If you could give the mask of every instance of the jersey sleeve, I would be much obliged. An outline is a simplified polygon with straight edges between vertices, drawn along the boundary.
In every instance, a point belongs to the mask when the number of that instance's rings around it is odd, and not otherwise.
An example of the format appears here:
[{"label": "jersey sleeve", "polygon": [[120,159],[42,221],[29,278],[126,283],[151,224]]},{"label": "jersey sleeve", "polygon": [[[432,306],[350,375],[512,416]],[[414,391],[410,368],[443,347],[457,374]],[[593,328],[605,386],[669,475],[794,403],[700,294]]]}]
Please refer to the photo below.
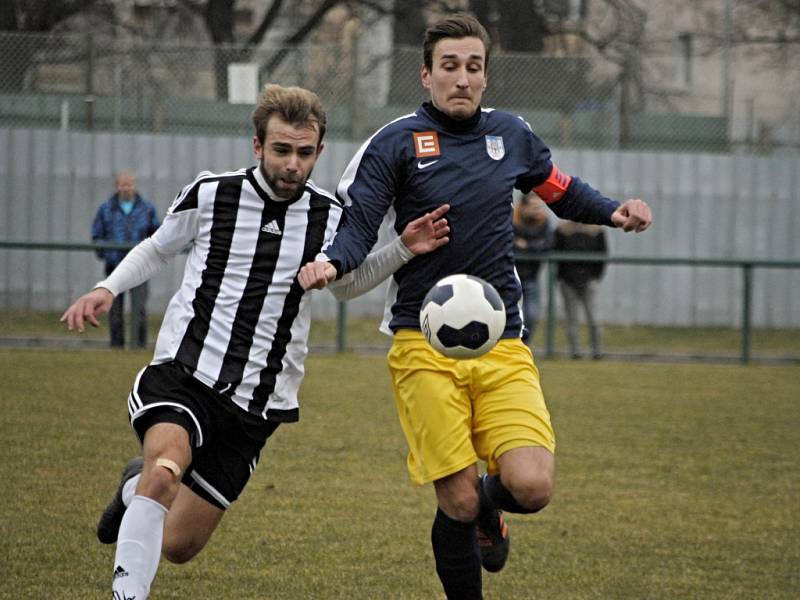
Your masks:
[{"label": "jersey sleeve", "polygon": [[523,139],[522,144],[525,149],[527,170],[517,181],[516,187],[524,194],[545,183],[551,175],[553,168],[553,164],[550,150],[544,143],[532,130],[529,124],[520,118],[521,125],[519,125]]},{"label": "jersey sleeve", "polygon": [[573,177],[565,193],[561,199],[548,205],[555,214],[561,218],[583,223],[606,225],[611,227],[615,226],[611,220],[611,215],[621,204],[617,201],[606,197],[600,192],[577,177]]},{"label": "jersey sleeve", "polygon": [[560,218],[578,222],[613,226],[611,215],[620,204],[616,201],[608,198],[587,183],[560,170],[553,161],[549,148],[534,134],[529,125],[526,124],[529,153],[529,171],[518,179],[517,186],[523,193],[535,192],[549,207]]},{"label": "jersey sleeve", "polygon": [[194,240],[198,232],[200,195],[202,183],[196,179],[179,193],[167,211],[163,221],[150,238],[159,253],[167,257],[176,255]]},{"label": "jersey sleeve", "polygon": [[340,279],[331,283],[328,288],[337,300],[342,301],[352,299],[369,291],[377,286],[410,260],[414,255],[403,243],[400,237],[396,237],[395,239],[377,250],[370,253],[359,267],[348,273]]},{"label": "jersey sleeve", "polygon": [[391,140],[380,138],[374,136],[363,145],[345,170],[337,189],[337,195],[345,203],[345,215],[341,226],[332,244],[325,251],[325,255],[336,266],[339,278],[359,266],[373,247],[377,239],[379,227],[395,196],[398,178]]},{"label": "jersey sleeve", "polygon": [[95,285],[95,289],[101,287],[109,290],[115,297],[124,292],[149,280],[167,264],[167,259],[158,252],[151,238],[146,238],[132,249],[106,279],[99,282]]}]

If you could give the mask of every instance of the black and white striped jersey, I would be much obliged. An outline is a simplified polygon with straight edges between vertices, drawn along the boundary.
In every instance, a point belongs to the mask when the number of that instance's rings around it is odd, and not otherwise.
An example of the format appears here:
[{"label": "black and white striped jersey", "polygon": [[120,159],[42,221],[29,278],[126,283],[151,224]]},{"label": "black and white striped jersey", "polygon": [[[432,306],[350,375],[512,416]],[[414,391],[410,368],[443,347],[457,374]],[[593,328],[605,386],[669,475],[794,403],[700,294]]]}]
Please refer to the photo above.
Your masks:
[{"label": "black and white striped jersey", "polygon": [[177,196],[158,231],[151,238],[159,253],[171,257],[191,243],[181,286],[169,303],[157,341],[153,364],[174,361],[245,410],[269,420],[290,421],[298,420],[298,391],[303,375],[310,321],[309,299],[295,278],[300,267],[313,259],[335,236],[343,209],[335,198],[309,181],[301,198],[289,202],[274,195],[257,167],[221,174],[203,172]]}]

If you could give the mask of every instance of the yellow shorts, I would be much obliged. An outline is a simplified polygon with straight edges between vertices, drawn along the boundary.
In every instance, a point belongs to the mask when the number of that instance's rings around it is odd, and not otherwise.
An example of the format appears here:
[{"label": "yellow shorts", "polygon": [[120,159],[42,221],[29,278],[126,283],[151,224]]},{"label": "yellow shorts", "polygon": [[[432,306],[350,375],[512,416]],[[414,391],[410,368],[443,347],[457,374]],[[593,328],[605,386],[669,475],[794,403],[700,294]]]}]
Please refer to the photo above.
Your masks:
[{"label": "yellow shorts", "polygon": [[555,452],[555,437],[540,385],[538,372],[530,350],[520,339],[501,339],[493,350],[478,359],[458,360],[446,358],[431,348],[419,331],[401,330],[395,333],[388,360],[399,418],[409,447],[407,464],[411,480],[419,484],[430,482],[462,470],[480,459],[484,460],[490,473],[497,472],[497,458],[507,451],[517,447],[540,446]]}]

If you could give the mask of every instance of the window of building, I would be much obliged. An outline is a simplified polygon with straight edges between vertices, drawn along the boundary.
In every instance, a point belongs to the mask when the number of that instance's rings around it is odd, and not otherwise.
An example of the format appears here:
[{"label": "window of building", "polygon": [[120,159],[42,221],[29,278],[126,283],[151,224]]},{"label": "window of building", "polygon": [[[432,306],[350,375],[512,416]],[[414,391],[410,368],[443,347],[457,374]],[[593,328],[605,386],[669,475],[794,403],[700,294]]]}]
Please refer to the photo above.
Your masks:
[{"label": "window of building", "polygon": [[691,85],[692,77],[693,42],[691,33],[684,32],[677,35],[674,42],[674,54],[675,84],[680,87],[687,87]]}]

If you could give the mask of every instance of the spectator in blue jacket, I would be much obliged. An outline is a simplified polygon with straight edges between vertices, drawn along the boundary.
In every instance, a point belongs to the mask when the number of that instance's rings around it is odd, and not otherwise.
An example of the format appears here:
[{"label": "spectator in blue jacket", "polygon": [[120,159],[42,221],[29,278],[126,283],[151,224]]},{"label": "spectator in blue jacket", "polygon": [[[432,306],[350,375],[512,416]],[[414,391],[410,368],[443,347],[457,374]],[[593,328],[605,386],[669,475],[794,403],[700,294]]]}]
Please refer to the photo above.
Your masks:
[{"label": "spectator in blue jacket", "polygon": [[[143,198],[136,192],[136,177],[132,172],[122,171],[116,177],[116,193],[100,205],[96,213],[91,230],[92,241],[100,242],[128,243],[132,246],[153,234],[160,224],[154,205]],[[137,347],[144,347],[147,343],[147,324],[146,305],[148,294],[148,285],[146,282],[130,290],[130,344]],[[124,294],[119,294],[114,300],[109,313],[110,342],[112,347],[125,347],[124,318]],[[105,276],[109,275],[123,259],[129,250],[98,249],[95,254],[105,262]]]}]

